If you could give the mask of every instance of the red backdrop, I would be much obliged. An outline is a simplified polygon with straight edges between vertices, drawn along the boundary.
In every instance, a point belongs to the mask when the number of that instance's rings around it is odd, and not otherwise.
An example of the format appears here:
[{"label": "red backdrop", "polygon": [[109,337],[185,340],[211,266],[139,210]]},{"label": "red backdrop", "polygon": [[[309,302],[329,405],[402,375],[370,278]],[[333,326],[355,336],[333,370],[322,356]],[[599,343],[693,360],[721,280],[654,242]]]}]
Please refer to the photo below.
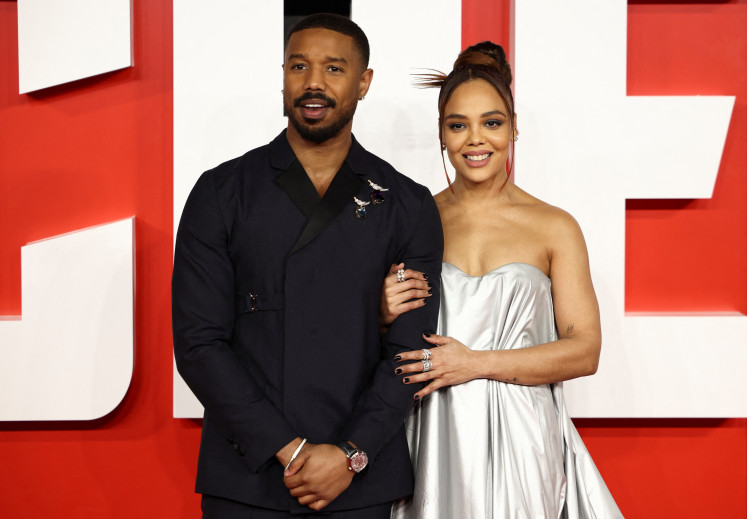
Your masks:
[{"label": "red backdrop", "polygon": [[[20,246],[30,241],[132,215],[137,215],[136,359],[132,385],[123,403],[107,417],[90,423],[0,423],[0,516],[18,518],[199,517],[199,498],[192,493],[199,437],[199,421],[171,419],[171,356],[169,294],[172,242],[172,22],[171,1],[134,1],[135,67],[28,95],[18,96],[17,31],[16,3],[0,0],[0,290],[0,315],[21,314]],[[747,0],[695,4],[661,1],[629,5],[628,90],[630,95],[712,94],[738,96],[713,200],[637,201],[628,203],[626,305],[629,311],[738,310],[747,314],[747,240],[747,147],[747,4]],[[577,420],[580,432],[626,517],[747,517],[747,420],[586,420]],[[488,38],[509,44],[509,1],[463,0],[463,45]]]}]

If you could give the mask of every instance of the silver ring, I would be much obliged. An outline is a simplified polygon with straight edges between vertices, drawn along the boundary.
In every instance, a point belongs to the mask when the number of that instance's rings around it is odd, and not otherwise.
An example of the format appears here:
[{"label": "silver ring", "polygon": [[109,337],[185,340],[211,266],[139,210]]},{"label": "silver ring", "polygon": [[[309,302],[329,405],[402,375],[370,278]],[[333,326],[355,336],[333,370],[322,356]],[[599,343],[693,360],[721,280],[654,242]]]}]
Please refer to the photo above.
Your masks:
[{"label": "silver ring", "polygon": [[432,364],[430,360],[422,360],[423,368],[423,372],[427,372],[431,370],[432,368]]},{"label": "silver ring", "polygon": [[397,281],[399,282],[403,282],[406,280],[405,277],[405,273],[404,269],[398,269],[396,274],[397,276]]},{"label": "silver ring", "polygon": [[423,355],[423,360],[429,360],[430,356],[431,356],[431,352],[429,349],[425,348],[422,349]]}]

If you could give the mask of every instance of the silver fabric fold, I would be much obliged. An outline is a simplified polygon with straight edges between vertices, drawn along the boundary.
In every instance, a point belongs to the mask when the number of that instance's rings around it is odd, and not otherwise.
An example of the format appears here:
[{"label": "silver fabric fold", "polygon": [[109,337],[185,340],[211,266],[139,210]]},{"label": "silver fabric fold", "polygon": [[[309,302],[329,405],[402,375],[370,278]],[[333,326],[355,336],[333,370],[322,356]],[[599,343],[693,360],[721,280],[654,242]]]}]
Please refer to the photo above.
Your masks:
[{"label": "silver fabric fold", "polygon": [[[394,503],[391,519],[576,518],[617,518],[622,516],[575,428],[565,406],[562,384],[526,386],[480,379],[456,386],[440,389],[420,401],[406,421],[407,433],[415,474],[414,497]],[[443,263],[441,309],[438,334],[455,338],[475,350],[516,349],[557,340],[549,277],[532,265],[512,262],[479,277],[468,275],[449,263]]]}]

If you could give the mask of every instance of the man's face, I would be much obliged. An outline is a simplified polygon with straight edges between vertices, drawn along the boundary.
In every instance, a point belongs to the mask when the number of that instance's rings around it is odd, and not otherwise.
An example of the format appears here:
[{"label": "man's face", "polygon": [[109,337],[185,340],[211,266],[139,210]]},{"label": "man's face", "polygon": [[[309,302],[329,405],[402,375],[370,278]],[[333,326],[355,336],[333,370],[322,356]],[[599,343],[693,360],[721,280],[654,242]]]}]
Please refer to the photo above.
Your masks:
[{"label": "man's face", "polygon": [[358,99],[368,91],[373,71],[364,69],[360,53],[356,50],[352,37],[326,29],[315,28],[299,31],[291,35],[285,51],[283,100],[285,111],[295,131],[304,139],[312,142],[321,143],[337,135],[346,127],[351,126]]}]

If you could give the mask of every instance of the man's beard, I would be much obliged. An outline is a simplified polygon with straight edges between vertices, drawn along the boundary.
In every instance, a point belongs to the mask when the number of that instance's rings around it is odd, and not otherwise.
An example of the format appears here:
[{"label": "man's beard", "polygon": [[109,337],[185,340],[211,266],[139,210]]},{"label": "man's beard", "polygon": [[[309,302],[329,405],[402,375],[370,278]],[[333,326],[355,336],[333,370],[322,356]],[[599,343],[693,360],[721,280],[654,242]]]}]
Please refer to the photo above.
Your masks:
[{"label": "man's beard", "polygon": [[[338,135],[343,128],[352,120],[357,106],[357,100],[346,110],[340,112],[337,120],[332,123],[325,126],[317,126],[302,117],[298,117],[296,112],[293,111],[286,99],[284,99],[284,110],[294,128],[300,136],[304,139],[318,144],[326,141]],[[301,101],[313,99],[322,99],[327,102],[330,109],[334,109],[337,105],[335,101],[323,95],[308,93],[307,93],[296,99],[292,102],[294,107],[300,106]]]}]

